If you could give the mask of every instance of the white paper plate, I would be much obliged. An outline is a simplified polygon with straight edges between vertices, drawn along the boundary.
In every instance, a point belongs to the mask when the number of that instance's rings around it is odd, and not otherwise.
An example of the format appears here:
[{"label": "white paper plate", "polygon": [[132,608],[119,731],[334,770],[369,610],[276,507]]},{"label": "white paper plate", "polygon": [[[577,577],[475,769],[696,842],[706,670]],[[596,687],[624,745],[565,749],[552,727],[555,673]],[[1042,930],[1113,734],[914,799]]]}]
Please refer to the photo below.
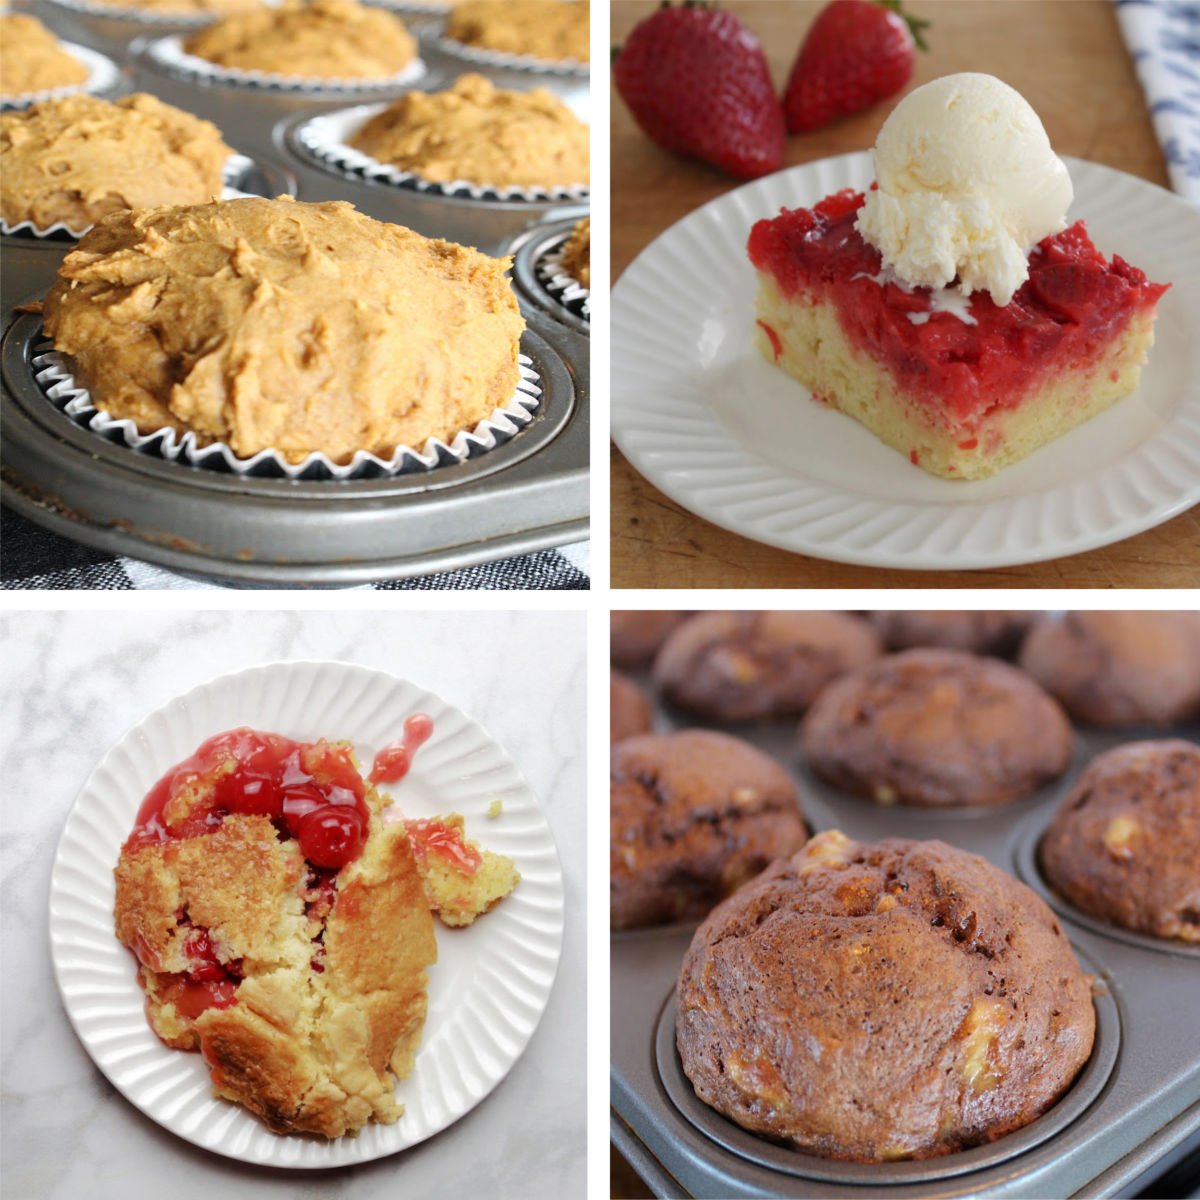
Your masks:
[{"label": "white paper plate", "polygon": [[1159,304],[1155,346],[1136,392],[1101,415],[991,479],[974,482],[943,481],[920,471],[850,418],[810,402],[806,390],[758,355],[751,343],[755,276],[744,251],[751,224],[786,207],[807,206],[844,187],[866,188],[874,177],[871,155],[863,151],[786,170],[731,191],[684,218],[650,245],[618,280],[612,296],[612,436],[638,471],[679,504],[720,526],[769,545],[830,560],[883,567],[945,569],[1005,566],[1060,557],[1117,541],[1156,525],[1200,501],[1200,211],[1158,187],[1098,164],[1067,158],[1076,193],[1069,219],[1083,218],[1096,245],[1108,258],[1116,252],[1157,280],[1174,284]]},{"label": "white paper plate", "polygon": [[[279,1167],[324,1168],[375,1160],[423,1141],[467,1113],[495,1087],[526,1047],[548,1000],[562,944],[563,882],[553,837],[535,797],[510,759],[480,726],[432,693],[392,676],[346,663],[292,662],[257,667],[215,680],[175,699],[130,730],[92,772],[68,816],[55,859],[50,892],[50,936],[55,973],[69,1018],[93,1060],[118,1090],[155,1122],[198,1146],[242,1161]],[[404,718],[415,711],[427,712],[436,722],[433,737],[416,755],[410,776],[390,789],[406,817],[463,812],[468,835],[515,860],[523,878],[514,892],[493,911],[465,930],[437,929],[439,961],[430,971],[429,1013],[414,1071],[396,1090],[407,1112],[393,1125],[368,1124],[357,1137],[276,1136],[242,1107],[212,1098],[209,1074],[199,1054],[170,1050],[155,1037],[145,1019],[134,959],[113,934],[114,868],[143,796],[162,774],[215,733],[244,724],[305,740],[351,738],[364,764],[402,733]],[[504,807],[497,820],[485,816],[494,799]]]}]

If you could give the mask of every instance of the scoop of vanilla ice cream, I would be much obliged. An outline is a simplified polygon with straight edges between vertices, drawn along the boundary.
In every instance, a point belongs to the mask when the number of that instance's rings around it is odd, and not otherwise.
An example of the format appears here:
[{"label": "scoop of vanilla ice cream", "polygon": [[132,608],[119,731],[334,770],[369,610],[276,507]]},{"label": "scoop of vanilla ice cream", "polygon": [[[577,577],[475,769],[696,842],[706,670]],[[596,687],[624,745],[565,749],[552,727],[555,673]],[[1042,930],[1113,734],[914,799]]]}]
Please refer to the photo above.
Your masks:
[{"label": "scoop of vanilla ice cream", "polygon": [[976,72],[944,76],[913,91],[897,105],[880,130],[874,150],[878,190],[869,192],[855,224],[863,237],[879,251],[885,265],[910,286],[943,287],[958,276],[963,294],[986,289],[996,305],[1005,306],[1028,276],[1027,254],[1043,238],[1062,229],[1074,193],[1066,167],[1054,153],[1037,114],[1018,92],[995,77]]}]

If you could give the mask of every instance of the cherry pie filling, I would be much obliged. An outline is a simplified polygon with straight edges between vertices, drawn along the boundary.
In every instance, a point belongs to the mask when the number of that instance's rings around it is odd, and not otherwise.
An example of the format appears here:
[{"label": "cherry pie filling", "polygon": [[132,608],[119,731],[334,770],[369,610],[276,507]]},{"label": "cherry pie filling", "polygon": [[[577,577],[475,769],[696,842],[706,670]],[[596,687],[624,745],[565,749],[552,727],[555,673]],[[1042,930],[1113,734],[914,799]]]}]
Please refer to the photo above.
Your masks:
[{"label": "cherry pie filling", "polygon": [[[347,748],[323,742],[304,743],[242,727],[210,738],[188,759],[169,770],[147,794],[124,850],[135,851],[145,846],[212,833],[230,813],[269,816],[281,839],[295,839],[309,866],[304,895],[307,915],[323,927],[314,942],[313,971],[324,972],[323,925],[336,900],[336,874],[361,854],[370,824],[364,784]],[[227,1007],[235,1002],[241,964],[220,962],[207,929],[192,926],[185,910],[175,915],[179,926],[189,928],[183,947],[191,966],[186,973],[159,974],[158,993],[184,1016],[194,1020],[209,1007]],[[144,943],[134,949],[142,966],[158,973],[157,958]]]},{"label": "cherry pie filling", "polygon": [[[880,281],[882,258],[853,226],[865,194],[847,188],[822,200],[812,209],[783,210],[778,217],[757,222],[749,235],[748,254],[753,265],[773,278],[785,298],[794,301],[809,294],[834,306],[841,328],[852,345],[885,366],[913,399],[942,408],[958,422],[976,423],[994,410],[1014,408],[1050,370],[1084,369],[1100,357],[1136,313],[1152,309],[1169,285],[1151,284],[1144,273],[1115,254],[1109,263],[1093,245],[1081,220],[1042,241],[1029,256],[1029,277],[1006,307],[997,307],[987,292],[974,292],[969,299],[970,325],[949,312],[931,310],[929,288],[906,290],[893,281]],[[777,358],[782,351],[778,332],[761,322]],[[923,314],[920,323],[909,320],[909,314]]]}]

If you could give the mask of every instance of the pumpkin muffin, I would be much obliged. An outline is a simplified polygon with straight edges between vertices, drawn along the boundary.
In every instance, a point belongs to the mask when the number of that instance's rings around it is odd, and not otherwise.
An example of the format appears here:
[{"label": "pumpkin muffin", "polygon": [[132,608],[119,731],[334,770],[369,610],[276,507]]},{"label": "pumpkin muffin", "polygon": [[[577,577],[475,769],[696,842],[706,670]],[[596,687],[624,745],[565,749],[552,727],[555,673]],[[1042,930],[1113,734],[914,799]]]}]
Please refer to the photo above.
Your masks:
[{"label": "pumpkin muffin", "polygon": [[514,91],[499,89],[480,74],[460,76],[449,89],[432,93],[416,91],[404,94],[366,124],[349,143],[377,160],[436,183],[463,181],[507,187],[554,187],[588,182],[589,174],[589,129],[556,95],[546,90]]},{"label": "pumpkin muffin", "polygon": [[590,289],[590,218],[585,217],[575,225],[562,253],[562,270],[584,287]]},{"label": "pumpkin muffin", "polygon": [[650,732],[653,726],[653,710],[648,696],[631,678],[614,669],[610,671],[610,742],[614,744],[627,738]]},{"label": "pumpkin muffin", "polygon": [[196,204],[221,194],[224,168],[232,153],[215,125],[161,102],[150,94],[136,93],[113,102],[84,94],[43,101],[24,110],[0,114],[0,212],[10,225],[29,220],[42,230],[60,221],[78,232],[116,211],[170,204]]},{"label": "pumpkin muffin", "polygon": [[665,638],[692,613],[664,610],[613,610],[610,615],[610,658],[613,665],[631,669],[646,666],[651,662]]},{"label": "pumpkin muffin", "polygon": [[867,623],[855,617],[835,612],[772,611],[764,612],[710,612],[694,616],[671,634],[660,650],[654,665],[654,681],[666,699],[687,712],[718,721],[767,720],[801,715],[826,683],[844,672],[874,660],[881,652],[878,637]]},{"label": "pumpkin muffin", "polygon": [[995,1140],[1035,1120],[1066,1092],[1091,1053],[1096,1029],[1091,988],[1051,910],[1030,889],[984,860],[938,841],[889,840],[859,844],[832,830],[817,836],[789,860],[776,863],[712,912],[696,933],[682,965],[677,987],[677,1042],[682,1064],[700,1099],[745,1129],[823,1158],[868,1162],[931,1158]]},{"label": "pumpkin muffin", "polygon": [[916,649],[885,657],[836,680],[819,695],[801,726],[801,745],[810,769],[835,786],[886,804],[945,807],[1002,803],[1020,798],[1061,775],[1071,763],[1072,729],[1058,704],[1027,675],[1004,662],[948,650]]},{"label": "pumpkin muffin", "polygon": [[1114,924],[1156,937],[1200,943],[1200,746],[1180,739],[1126,743],[1095,758],[1072,788],[1041,843],[1041,864],[1051,887],[1077,907]]},{"label": "pumpkin muffin", "polygon": [[103,220],[66,259],[45,302],[45,327],[58,349],[73,356],[76,377],[98,406],[116,418],[129,418],[143,433],[166,427],[194,433],[201,444],[223,441],[244,458],[270,448],[294,463],[319,450],[336,462],[346,462],[360,449],[388,458],[400,444],[419,446],[429,437],[450,438],[509,402],[519,378],[519,340],[524,324],[505,272],[508,264],[470,249],[367,218],[346,202],[300,203],[248,198],[188,207],[163,207],[116,213]]},{"label": "pumpkin muffin", "polygon": [[472,47],[509,54],[532,57],[551,62],[573,61],[585,64],[590,61],[590,8],[588,0],[466,0],[452,8],[445,30],[445,37]]},{"label": "pumpkin muffin", "polygon": [[612,748],[610,803],[610,911],[612,927],[618,929],[700,919],[721,899],[763,870],[773,859],[789,855],[805,842],[806,831],[794,782],[781,766],[749,743],[722,733],[694,730],[668,734],[633,737]]},{"label": "pumpkin muffin", "polygon": [[1193,612],[1131,612],[1089,611],[1069,613],[1060,618],[1048,616],[1038,621],[1022,648],[1020,663],[1080,721],[1100,726],[1163,725],[1200,718],[1200,614]]},{"label": "pumpkin muffin", "polygon": [[213,24],[188,37],[183,46],[188,53],[226,68],[313,79],[385,79],[396,75],[417,58],[417,43],[400,20],[388,11],[359,4],[352,0],[314,0],[307,4],[287,0],[283,5],[236,14]]},{"label": "pumpkin muffin", "polygon": [[918,647],[939,647],[1007,658],[1015,656],[1023,637],[1033,621],[1035,614],[1021,611],[876,611],[869,618],[879,632],[888,650],[901,650]]},{"label": "pumpkin muffin", "polygon": [[0,14],[0,94],[10,97],[84,84],[89,76],[89,69],[65,48],[56,36],[34,17],[22,14]]}]

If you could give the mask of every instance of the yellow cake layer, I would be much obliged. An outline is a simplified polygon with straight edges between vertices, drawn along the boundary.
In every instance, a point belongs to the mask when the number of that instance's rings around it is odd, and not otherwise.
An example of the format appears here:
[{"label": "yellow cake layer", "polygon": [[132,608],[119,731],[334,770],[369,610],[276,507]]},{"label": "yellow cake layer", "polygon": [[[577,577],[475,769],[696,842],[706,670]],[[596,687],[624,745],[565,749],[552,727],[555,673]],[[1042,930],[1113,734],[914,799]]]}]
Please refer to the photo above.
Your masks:
[{"label": "yellow cake layer", "polygon": [[[887,368],[851,344],[841,327],[832,304],[815,302],[805,294],[786,300],[771,277],[760,271],[756,315],[776,332],[782,348],[778,358],[763,328],[755,326],[755,343],[768,361],[774,362],[822,401],[860,422],[875,435],[932,474],[952,479],[982,479],[1017,461],[1104,410],[1134,390],[1153,341],[1154,310],[1138,313],[1100,358],[1086,370],[1065,368],[1032,389],[1015,409],[997,410],[965,426],[944,410],[905,395]],[[963,450],[959,445],[975,439],[975,447]]]}]

